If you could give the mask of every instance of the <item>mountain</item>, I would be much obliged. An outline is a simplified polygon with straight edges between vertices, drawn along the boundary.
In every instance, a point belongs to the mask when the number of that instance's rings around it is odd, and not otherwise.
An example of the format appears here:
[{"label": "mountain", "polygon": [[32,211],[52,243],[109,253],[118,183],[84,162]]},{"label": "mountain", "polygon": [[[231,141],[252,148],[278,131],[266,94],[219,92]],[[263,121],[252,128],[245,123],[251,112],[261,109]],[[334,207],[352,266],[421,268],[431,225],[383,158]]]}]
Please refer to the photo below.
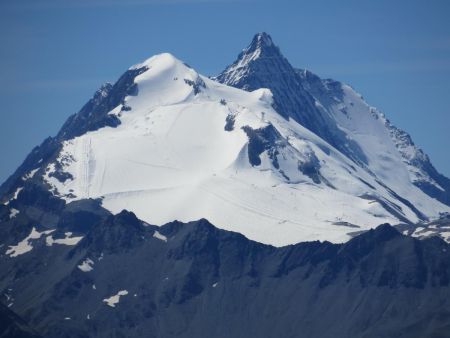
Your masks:
[{"label": "mountain", "polygon": [[77,114],[70,116],[58,134],[34,148],[19,168],[0,187],[0,336],[12,337],[220,337],[446,337],[450,327],[450,243],[449,180],[436,171],[425,154],[415,146],[408,134],[393,126],[383,114],[366,103],[350,86],[292,67],[267,34],[261,32],[224,73],[209,79],[168,53],[157,55],[129,68],[116,83],[103,85]]},{"label": "mountain", "polygon": [[[0,287],[11,308],[29,323],[31,327],[45,337],[304,337],[446,337],[450,326],[450,245],[437,237],[421,240],[402,235],[388,224],[357,236],[344,244],[314,241],[279,248],[249,240],[240,234],[217,229],[206,220],[184,223],[174,221],[160,227],[145,223],[127,210],[113,216],[93,200],[76,201],[66,205],[56,203],[55,197],[45,191],[23,190],[18,200],[25,212],[3,222],[2,230],[10,233],[7,250],[0,258]],[[37,204],[27,205],[30,196],[39,196],[41,215],[33,214]],[[54,225],[45,227],[37,224],[37,218],[53,219]]]},{"label": "mountain", "polygon": [[[115,84],[104,84],[80,111],[68,119],[56,137],[49,138],[33,150],[20,167],[0,188],[1,200],[12,208],[14,199],[27,184],[44,186],[65,203],[86,198],[101,199],[104,207],[115,214],[126,208],[148,223],[162,225],[176,219],[185,222],[206,218],[219,228],[239,232],[256,241],[279,246],[310,240],[346,241],[356,234],[382,223],[414,225],[431,221],[450,211],[448,204],[449,180],[436,172],[426,155],[414,145],[407,134],[393,126],[379,111],[365,103],[359,94],[345,84],[330,80],[323,80],[308,71],[293,68],[274,44],[268,34],[256,34],[252,42],[224,72],[211,80],[169,54],[160,54],[128,69]],[[448,233],[440,231],[442,238],[447,239]]]}]

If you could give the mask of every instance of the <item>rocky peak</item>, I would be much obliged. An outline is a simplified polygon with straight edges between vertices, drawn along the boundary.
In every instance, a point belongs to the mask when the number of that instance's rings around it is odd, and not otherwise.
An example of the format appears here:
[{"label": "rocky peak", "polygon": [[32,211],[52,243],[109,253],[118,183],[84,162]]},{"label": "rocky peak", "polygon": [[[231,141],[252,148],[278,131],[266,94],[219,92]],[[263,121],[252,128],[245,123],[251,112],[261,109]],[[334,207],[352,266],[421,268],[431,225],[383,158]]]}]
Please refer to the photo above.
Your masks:
[{"label": "rocky peak", "polygon": [[279,49],[273,42],[271,37],[266,33],[258,33],[253,38],[251,42],[239,55],[235,62],[226,68],[220,75],[216,77],[216,80],[222,83],[250,91],[264,87],[272,89],[269,85],[269,79],[280,74],[288,77],[296,74],[294,70],[287,60],[281,53]]},{"label": "rocky peak", "polygon": [[348,139],[328,113],[316,105],[315,99],[304,84],[304,74],[299,74],[298,70],[294,69],[289,62],[281,53],[268,34],[260,33],[255,35],[250,45],[241,52],[235,62],[229,66],[221,73],[213,79],[224,84],[249,91],[264,88],[270,89],[273,95],[273,108],[286,119],[292,119],[322,138],[353,160],[359,163],[366,162],[366,158],[357,144]]},{"label": "rocky peak", "polygon": [[252,41],[248,47],[242,52],[245,54],[249,54],[257,52],[261,55],[268,53],[277,53],[281,56],[282,56],[280,52],[278,47],[274,44],[270,35],[264,32],[256,34],[253,38]]}]

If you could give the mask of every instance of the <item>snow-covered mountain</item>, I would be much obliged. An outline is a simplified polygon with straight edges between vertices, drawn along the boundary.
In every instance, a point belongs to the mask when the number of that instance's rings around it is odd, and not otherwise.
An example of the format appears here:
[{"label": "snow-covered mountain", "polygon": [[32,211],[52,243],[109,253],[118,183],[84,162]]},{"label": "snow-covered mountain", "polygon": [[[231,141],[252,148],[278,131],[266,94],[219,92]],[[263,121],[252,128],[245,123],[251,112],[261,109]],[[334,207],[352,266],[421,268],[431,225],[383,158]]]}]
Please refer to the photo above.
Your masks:
[{"label": "snow-covered mountain", "polygon": [[[35,148],[22,165],[0,188],[1,200],[10,207],[10,217],[15,217],[20,210],[14,208],[14,201],[30,183],[51,190],[54,196],[66,202],[90,198],[101,199],[104,207],[115,214],[126,208],[150,224],[162,225],[174,220],[189,221],[205,218],[220,228],[239,232],[253,240],[278,246],[311,240],[346,241],[354,235],[382,223],[403,223],[408,233],[408,224],[430,221],[450,211],[450,181],[435,170],[426,155],[416,147],[407,134],[393,126],[382,113],[370,106],[350,86],[331,80],[323,80],[308,71],[293,68],[266,33],[256,34],[252,42],[224,72],[212,79],[203,76],[170,54],[160,54],[132,67],[115,83],[102,86],[80,112],[70,117],[56,137],[45,140],[41,146]],[[445,239],[450,238],[450,229],[439,233]]]},{"label": "snow-covered mountain", "polygon": [[47,139],[30,153],[24,162],[0,188],[0,336],[11,337],[293,337],[303,336],[314,337],[446,337],[449,331],[450,255],[450,241],[449,180],[436,172],[426,155],[413,144],[409,135],[395,127],[348,86],[291,66],[266,33],[258,34],[233,64],[217,77],[207,78],[169,54],[159,54],[127,70],[115,84],[104,84],[78,113],[70,117],[56,136]]}]

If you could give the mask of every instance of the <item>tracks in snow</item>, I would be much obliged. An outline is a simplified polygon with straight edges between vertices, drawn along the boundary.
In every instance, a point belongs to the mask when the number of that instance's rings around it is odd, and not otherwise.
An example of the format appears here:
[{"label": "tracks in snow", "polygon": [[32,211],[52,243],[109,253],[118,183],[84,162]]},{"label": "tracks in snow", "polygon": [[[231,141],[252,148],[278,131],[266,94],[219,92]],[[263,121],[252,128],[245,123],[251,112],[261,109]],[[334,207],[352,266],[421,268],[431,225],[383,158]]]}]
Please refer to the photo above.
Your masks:
[{"label": "tracks in snow", "polygon": [[79,169],[80,179],[80,189],[81,195],[85,198],[90,198],[90,175],[93,168],[91,168],[92,163],[91,158],[91,138],[87,137],[83,137],[82,140],[81,145]]}]

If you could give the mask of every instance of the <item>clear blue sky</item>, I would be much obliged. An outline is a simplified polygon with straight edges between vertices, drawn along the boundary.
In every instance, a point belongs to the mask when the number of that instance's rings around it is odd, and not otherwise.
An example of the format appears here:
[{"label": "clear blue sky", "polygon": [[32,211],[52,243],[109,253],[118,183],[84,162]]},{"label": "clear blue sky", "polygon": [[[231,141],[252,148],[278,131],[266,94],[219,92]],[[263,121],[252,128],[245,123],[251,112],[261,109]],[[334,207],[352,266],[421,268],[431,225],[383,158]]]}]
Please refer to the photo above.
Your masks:
[{"label": "clear blue sky", "polygon": [[350,1],[218,0],[28,0],[13,1],[0,0],[0,181],[4,180],[21,162],[29,151],[47,136],[54,135],[68,116],[79,110],[103,82],[116,80],[120,74],[130,66],[154,54],[165,51],[172,53],[206,75],[216,74],[235,59],[239,51],[249,43],[254,33],[261,31],[268,32],[294,66],[307,68],[323,77],[329,77],[349,83],[361,93],[369,103],[379,108],[397,125],[411,134],[415,142],[429,154],[435,166],[446,175],[450,177],[450,0],[409,1],[361,0]]}]

